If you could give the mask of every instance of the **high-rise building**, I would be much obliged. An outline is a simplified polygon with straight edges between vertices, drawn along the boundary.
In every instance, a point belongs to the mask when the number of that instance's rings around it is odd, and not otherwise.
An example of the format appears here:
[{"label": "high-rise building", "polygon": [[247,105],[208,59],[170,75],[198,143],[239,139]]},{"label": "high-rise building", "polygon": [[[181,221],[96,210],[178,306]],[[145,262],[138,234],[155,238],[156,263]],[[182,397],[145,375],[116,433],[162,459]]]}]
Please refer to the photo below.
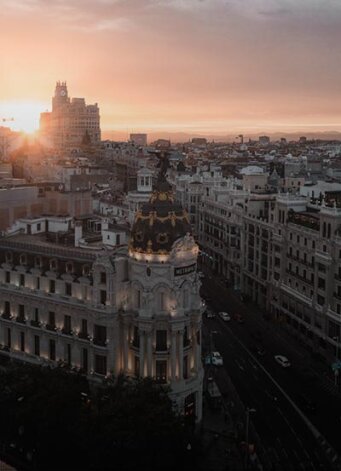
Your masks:
[{"label": "high-rise building", "polygon": [[77,147],[82,144],[95,144],[100,142],[101,137],[99,107],[97,103],[91,105],[87,105],[84,98],[69,98],[66,82],[57,82],[54,96],[52,99],[52,111],[41,113],[40,120],[40,131],[41,137],[46,138],[56,149]]}]

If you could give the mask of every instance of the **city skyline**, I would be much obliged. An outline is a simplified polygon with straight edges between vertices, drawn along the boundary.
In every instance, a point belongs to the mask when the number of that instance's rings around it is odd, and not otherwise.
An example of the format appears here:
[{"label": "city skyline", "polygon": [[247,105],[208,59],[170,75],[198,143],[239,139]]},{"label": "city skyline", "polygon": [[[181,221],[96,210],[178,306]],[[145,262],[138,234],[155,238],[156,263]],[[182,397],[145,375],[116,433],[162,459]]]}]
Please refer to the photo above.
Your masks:
[{"label": "city skyline", "polygon": [[60,1],[48,6],[43,0],[0,0],[3,13],[0,22],[4,38],[2,55],[3,63],[0,98],[1,118],[14,117],[16,121],[5,123],[15,129],[30,131],[38,127],[39,113],[51,108],[50,98],[56,80],[67,80],[71,96],[85,96],[89,102],[98,102],[101,110],[102,131],[186,131],[194,133],[213,133],[303,130],[310,131],[341,130],[340,111],[336,97],[340,89],[341,77],[337,51],[331,52],[340,39],[341,6],[335,1],[252,0],[243,2],[218,0],[137,0]]}]

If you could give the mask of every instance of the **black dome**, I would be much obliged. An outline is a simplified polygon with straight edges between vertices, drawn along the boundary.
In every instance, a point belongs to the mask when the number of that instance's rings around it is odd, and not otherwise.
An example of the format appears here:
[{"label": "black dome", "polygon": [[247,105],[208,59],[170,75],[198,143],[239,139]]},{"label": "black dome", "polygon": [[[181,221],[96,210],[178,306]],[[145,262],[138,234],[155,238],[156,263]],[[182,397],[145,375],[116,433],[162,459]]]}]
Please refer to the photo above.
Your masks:
[{"label": "black dome", "polygon": [[188,233],[191,233],[191,227],[189,221],[187,212],[179,204],[174,202],[174,198],[170,184],[165,180],[159,182],[152,194],[149,202],[143,205],[141,209],[136,214],[134,223],[131,232],[131,237],[129,247],[135,251],[145,253],[155,253],[164,254],[169,253],[174,242]]}]

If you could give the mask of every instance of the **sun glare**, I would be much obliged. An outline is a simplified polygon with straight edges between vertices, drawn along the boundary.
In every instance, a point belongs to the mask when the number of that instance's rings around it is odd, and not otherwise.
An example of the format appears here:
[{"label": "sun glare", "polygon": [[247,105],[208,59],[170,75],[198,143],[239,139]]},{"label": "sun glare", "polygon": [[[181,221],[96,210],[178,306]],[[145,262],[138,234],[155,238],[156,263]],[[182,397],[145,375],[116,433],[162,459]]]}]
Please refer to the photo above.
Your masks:
[{"label": "sun glare", "polygon": [[16,102],[10,101],[12,102],[4,102],[0,103],[0,126],[10,127],[13,131],[21,131],[27,133],[33,133],[39,129],[39,123],[40,113],[46,110],[47,107],[45,103],[29,101]]}]

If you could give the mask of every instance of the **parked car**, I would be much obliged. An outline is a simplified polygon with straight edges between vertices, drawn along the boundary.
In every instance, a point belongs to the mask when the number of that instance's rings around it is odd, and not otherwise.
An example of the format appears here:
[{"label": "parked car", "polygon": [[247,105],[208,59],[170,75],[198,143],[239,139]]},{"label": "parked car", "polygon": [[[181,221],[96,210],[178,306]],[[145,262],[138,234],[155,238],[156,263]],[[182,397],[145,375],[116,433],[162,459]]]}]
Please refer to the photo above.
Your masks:
[{"label": "parked car", "polygon": [[210,354],[207,355],[205,359],[205,364],[208,365],[219,366],[223,366],[223,359],[219,352],[215,351]]},{"label": "parked car", "polygon": [[231,320],[231,319],[230,315],[226,312],[219,312],[219,315],[222,320],[226,322]]},{"label": "parked car", "polygon": [[285,356],[281,355],[275,355],[274,358],[276,362],[280,364],[283,368],[290,367],[291,365],[291,364],[287,358]]}]

